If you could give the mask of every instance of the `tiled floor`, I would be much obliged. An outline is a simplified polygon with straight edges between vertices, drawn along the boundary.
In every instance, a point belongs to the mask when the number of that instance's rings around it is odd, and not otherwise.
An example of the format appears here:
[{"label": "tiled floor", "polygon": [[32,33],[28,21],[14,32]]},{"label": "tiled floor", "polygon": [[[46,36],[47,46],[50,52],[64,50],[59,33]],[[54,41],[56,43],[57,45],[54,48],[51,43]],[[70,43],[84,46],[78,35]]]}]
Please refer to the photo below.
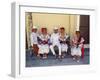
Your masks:
[{"label": "tiled floor", "polygon": [[85,55],[83,60],[81,57],[80,62],[73,61],[72,57],[69,55],[68,55],[63,59],[62,60],[56,59],[55,58],[52,54],[49,54],[48,59],[41,59],[37,58],[34,54],[33,56],[30,55],[30,51],[27,51],[26,54],[26,67],[35,67],[48,66],[55,66],[68,65],[82,65],[87,64],[88,66],[89,62],[89,49],[85,49]]}]

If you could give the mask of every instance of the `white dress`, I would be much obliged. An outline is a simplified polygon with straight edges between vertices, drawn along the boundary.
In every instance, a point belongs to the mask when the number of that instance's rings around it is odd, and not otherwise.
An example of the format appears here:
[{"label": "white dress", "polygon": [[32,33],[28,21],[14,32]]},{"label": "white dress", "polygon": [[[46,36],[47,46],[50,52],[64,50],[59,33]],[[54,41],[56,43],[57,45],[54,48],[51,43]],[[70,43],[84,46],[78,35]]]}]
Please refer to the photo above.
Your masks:
[{"label": "white dress", "polygon": [[81,48],[79,46],[78,48],[74,46],[74,47],[71,48],[71,55],[73,56],[77,55],[75,56],[81,56],[82,52],[81,54]]},{"label": "white dress", "polygon": [[77,44],[78,40],[77,36],[74,36],[73,40],[72,38],[72,45],[73,45],[71,49],[71,54],[72,56],[76,55],[77,56],[81,56],[82,54],[81,49],[83,45],[84,40],[85,39],[81,38],[80,43],[78,46],[78,48],[76,44]]},{"label": "white dress", "polygon": [[63,42],[64,42],[66,43],[60,43],[61,47],[61,51],[63,52],[67,52],[68,48],[68,45],[67,45],[66,41],[69,36],[65,34],[63,38],[62,38],[60,34],[59,40]]},{"label": "white dress", "polygon": [[[48,46],[49,35],[48,34],[46,35],[41,34],[39,37],[41,39],[41,43],[38,45],[39,49],[39,54],[44,54],[44,53],[48,54],[49,52],[49,44]],[[45,41],[46,41],[46,43],[42,43]]]}]

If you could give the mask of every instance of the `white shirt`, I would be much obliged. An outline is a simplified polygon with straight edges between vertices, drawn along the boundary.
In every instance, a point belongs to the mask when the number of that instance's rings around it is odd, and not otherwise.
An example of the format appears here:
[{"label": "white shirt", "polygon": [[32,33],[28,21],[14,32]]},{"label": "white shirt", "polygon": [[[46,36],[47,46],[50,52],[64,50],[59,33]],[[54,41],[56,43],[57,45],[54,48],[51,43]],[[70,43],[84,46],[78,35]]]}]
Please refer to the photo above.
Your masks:
[{"label": "white shirt", "polygon": [[50,42],[54,45],[59,45],[60,44],[59,39],[59,33],[54,33],[51,35]]},{"label": "white shirt", "polygon": [[37,44],[38,43],[37,38],[38,34],[33,32],[31,34],[31,46],[33,46],[33,44]]}]

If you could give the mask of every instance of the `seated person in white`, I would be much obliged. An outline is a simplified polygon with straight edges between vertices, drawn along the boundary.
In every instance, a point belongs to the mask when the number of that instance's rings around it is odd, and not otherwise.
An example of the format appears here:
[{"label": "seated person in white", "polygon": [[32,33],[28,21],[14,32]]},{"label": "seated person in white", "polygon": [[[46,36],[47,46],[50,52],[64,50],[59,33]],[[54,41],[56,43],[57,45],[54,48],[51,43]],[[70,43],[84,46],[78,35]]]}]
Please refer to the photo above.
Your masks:
[{"label": "seated person in white", "polygon": [[43,55],[43,59],[46,59],[49,52],[49,47],[48,42],[50,37],[49,36],[47,32],[47,28],[42,28],[41,31],[41,33],[38,38],[38,42],[39,46],[38,44],[39,50],[38,54],[39,53],[38,57],[39,55],[39,58],[41,53]]},{"label": "seated person in white", "polygon": [[71,55],[73,56],[73,60],[77,60],[78,63],[81,56],[82,52],[81,51],[82,45],[83,47],[84,38],[80,35],[80,31],[76,31],[76,33],[72,40],[72,42]]},{"label": "seated person in white", "polygon": [[56,48],[54,47],[57,47],[59,51],[58,50],[58,55],[60,59],[61,53],[61,48],[60,44],[59,39],[58,27],[54,27],[54,31],[51,35],[50,40],[51,44],[50,47],[51,51],[56,58],[57,58],[57,55],[54,49]]},{"label": "seated person in white", "polygon": [[30,36],[31,42],[31,46],[33,49],[33,53],[37,55],[38,55],[38,48],[39,50],[38,45],[37,35],[38,37],[37,31],[37,27],[35,26],[33,26],[32,31]]},{"label": "seated person in white", "polygon": [[68,49],[67,40],[69,36],[65,33],[65,29],[66,28],[62,27],[60,29],[60,35],[59,39],[61,47],[61,50],[62,56],[60,57],[64,58],[65,54],[65,52],[66,54]]}]

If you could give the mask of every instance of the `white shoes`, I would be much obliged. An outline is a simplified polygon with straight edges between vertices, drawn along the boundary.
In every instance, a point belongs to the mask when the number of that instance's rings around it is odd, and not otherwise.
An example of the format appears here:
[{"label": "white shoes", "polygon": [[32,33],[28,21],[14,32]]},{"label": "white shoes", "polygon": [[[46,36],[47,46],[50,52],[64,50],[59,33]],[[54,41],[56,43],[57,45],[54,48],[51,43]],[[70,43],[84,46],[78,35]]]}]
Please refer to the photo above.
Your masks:
[{"label": "white shoes", "polygon": [[75,58],[72,59],[75,60]]},{"label": "white shoes", "polygon": [[78,63],[81,61],[77,60]]}]

